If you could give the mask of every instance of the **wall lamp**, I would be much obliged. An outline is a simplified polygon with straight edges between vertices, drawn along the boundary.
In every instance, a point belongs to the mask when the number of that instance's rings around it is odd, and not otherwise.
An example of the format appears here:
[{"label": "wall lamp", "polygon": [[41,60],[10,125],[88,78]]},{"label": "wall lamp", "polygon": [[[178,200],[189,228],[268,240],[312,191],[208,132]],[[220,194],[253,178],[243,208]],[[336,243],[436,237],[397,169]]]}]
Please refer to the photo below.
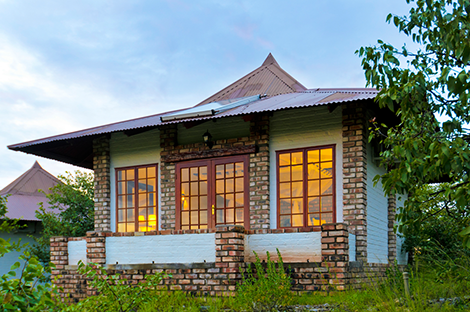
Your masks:
[{"label": "wall lamp", "polygon": [[212,136],[209,132],[208,129],[203,135],[203,140],[206,146],[210,149],[212,148],[214,144],[212,140]]}]

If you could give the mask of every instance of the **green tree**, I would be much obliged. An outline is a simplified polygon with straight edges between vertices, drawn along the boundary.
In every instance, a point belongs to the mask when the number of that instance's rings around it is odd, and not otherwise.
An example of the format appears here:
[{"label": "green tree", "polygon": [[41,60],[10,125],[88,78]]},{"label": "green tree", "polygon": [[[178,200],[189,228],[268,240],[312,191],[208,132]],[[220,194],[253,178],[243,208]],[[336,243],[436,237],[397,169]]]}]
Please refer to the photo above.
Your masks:
[{"label": "green tree", "polygon": [[74,175],[66,171],[66,176],[60,175],[57,177],[63,182],[56,185],[50,189],[50,193],[46,194],[50,207],[54,211],[45,211],[43,203],[40,203],[40,207],[36,214],[37,218],[42,220],[43,230],[40,237],[33,237],[37,243],[31,247],[31,252],[40,259],[43,264],[47,265],[50,259],[49,246],[50,238],[54,236],[63,236],[76,237],[85,236],[87,231],[92,231],[94,228],[94,193],[93,174],[79,171],[75,171]]},{"label": "green tree", "polygon": [[[381,107],[387,107],[396,112],[400,119],[399,125],[389,127],[376,124],[371,136],[379,137],[387,150],[382,153],[384,165],[391,170],[381,177],[385,191],[389,194],[408,192],[409,196],[404,208],[396,217],[403,227],[421,222],[421,218],[425,216],[423,205],[428,201],[442,197],[449,203],[453,203],[452,212],[462,221],[453,225],[462,226],[460,234],[465,237],[466,244],[470,247],[470,230],[468,217],[470,194],[470,155],[467,126],[470,121],[469,93],[470,87],[470,0],[405,0],[412,6],[407,16],[388,15],[387,22],[393,22],[400,32],[410,37],[418,47],[412,52],[405,45],[399,49],[379,39],[376,46],[360,48],[356,53],[362,58],[362,65],[368,85],[380,90],[376,100]],[[423,197],[422,191],[426,184],[447,181],[434,191],[429,192]],[[440,205],[435,208],[445,213],[449,205]],[[439,122],[436,118],[437,113],[445,118],[446,122]]]}]

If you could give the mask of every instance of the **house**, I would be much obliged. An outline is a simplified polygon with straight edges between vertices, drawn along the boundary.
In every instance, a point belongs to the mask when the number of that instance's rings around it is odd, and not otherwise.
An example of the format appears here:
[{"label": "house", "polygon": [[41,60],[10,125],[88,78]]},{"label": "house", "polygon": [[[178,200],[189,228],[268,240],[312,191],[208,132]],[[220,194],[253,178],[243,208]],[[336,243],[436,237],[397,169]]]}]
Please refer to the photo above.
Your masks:
[{"label": "house", "polygon": [[118,271],[135,281],[141,280],[145,274],[164,269],[173,273],[173,278],[165,281],[170,289],[180,289],[213,295],[232,291],[240,277],[239,268],[254,260],[253,251],[266,258],[266,250],[275,255],[278,247],[285,262],[290,265],[296,291],[320,290],[330,284],[339,289],[357,286],[367,274],[382,275],[391,260],[404,261],[399,241],[393,231],[396,207],[403,204],[400,199],[384,196],[380,183],[374,187],[373,176],[386,172],[377,164],[378,145],[368,143],[368,120],[374,117],[380,122],[392,124],[398,120],[389,109],[380,109],[374,101],[376,89],[308,89],[281,68],[271,53],[260,67],[193,107],[116,123],[9,146],[11,150],[20,151],[61,161],[95,170],[95,231],[82,238],[55,237],[51,242],[51,259],[58,267],[52,274],[63,276],[56,282],[75,298],[86,296],[85,281],[67,278],[74,274],[79,260],[103,264],[111,273]]},{"label": "house", "polygon": [[[0,191],[0,196],[4,196],[8,195],[7,210],[6,217],[13,219],[20,219],[19,224],[25,226],[11,233],[0,232],[0,237],[6,240],[11,239],[11,242],[17,242],[20,238],[22,243],[34,244],[34,239],[29,236],[39,237],[43,227],[40,219],[36,218],[36,211],[39,207],[39,203],[43,202],[43,206],[47,212],[52,210],[49,205],[45,194],[49,193],[49,189],[58,183],[62,183],[57,178],[42,168],[38,162],[36,161],[31,168]],[[10,267],[17,261],[21,253],[13,251],[0,258],[0,276],[10,271]],[[40,189],[46,193],[39,192]]]}]

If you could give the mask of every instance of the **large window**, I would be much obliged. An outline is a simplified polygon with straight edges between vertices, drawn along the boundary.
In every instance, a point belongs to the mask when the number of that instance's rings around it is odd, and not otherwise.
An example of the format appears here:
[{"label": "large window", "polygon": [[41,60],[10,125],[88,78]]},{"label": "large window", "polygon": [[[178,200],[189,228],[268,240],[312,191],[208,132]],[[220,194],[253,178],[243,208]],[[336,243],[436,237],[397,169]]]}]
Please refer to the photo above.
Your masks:
[{"label": "large window", "polygon": [[137,231],[142,232],[157,230],[157,222],[158,218],[157,213],[157,165],[142,166],[115,169],[116,175],[117,217],[117,232],[133,232]]},{"label": "large window", "polygon": [[177,204],[177,228],[183,229],[201,229],[212,228],[218,225],[228,224],[243,225],[248,228],[248,211],[247,207],[248,199],[248,160],[247,156],[234,156],[208,160],[194,161],[179,163],[177,166],[177,196],[179,200]]},{"label": "large window", "polygon": [[325,223],[335,222],[335,164],[334,160],[335,154],[334,146],[319,147],[281,151],[277,152],[277,166],[278,170],[277,174],[278,180],[277,188],[278,200],[278,226],[281,228],[294,227],[308,227],[319,226]]}]

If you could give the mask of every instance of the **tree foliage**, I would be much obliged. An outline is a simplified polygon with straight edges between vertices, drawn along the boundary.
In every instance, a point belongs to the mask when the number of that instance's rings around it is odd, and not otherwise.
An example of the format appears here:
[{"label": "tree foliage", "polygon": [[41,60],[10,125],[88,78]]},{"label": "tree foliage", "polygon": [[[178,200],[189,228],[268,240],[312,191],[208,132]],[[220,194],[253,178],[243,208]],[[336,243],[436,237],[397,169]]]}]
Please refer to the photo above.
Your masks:
[{"label": "tree foliage", "polygon": [[39,238],[33,237],[37,244],[31,247],[32,252],[46,265],[49,261],[49,242],[51,237],[56,236],[63,236],[76,237],[85,236],[87,231],[92,231],[94,228],[94,193],[93,174],[79,171],[75,171],[74,175],[66,171],[66,176],[60,175],[58,177],[63,183],[57,184],[50,189],[50,193],[46,194],[50,207],[54,211],[46,211],[43,203],[40,203],[40,207],[36,214],[43,224],[43,230]]},{"label": "tree foliage", "polygon": [[[421,222],[423,206],[427,201],[439,198],[453,205],[445,204],[436,207],[440,211],[445,211],[457,216],[461,222],[454,225],[466,224],[466,229],[460,232],[466,239],[466,243],[470,248],[470,230],[468,217],[470,194],[470,155],[468,131],[467,127],[470,121],[470,105],[469,101],[470,79],[470,0],[405,0],[413,5],[407,16],[388,15],[387,21],[395,24],[399,31],[411,38],[418,48],[411,52],[406,45],[399,49],[379,39],[377,46],[363,47],[356,51],[362,59],[362,64],[368,85],[380,90],[376,100],[381,107],[388,107],[400,117],[400,123],[396,126],[375,125],[372,136],[380,137],[387,150],[382,153],[384,166],[392,169],[381,177],[385,191],[389,194],[408,192],[409,196],[404,208],[397,217],[401,224],[406,226]],[[423,196],[422,191],[425,185],[443,181],[449,182]],[[436,114],[445,117],[446,121],[440,123],[436,118]]]}]

